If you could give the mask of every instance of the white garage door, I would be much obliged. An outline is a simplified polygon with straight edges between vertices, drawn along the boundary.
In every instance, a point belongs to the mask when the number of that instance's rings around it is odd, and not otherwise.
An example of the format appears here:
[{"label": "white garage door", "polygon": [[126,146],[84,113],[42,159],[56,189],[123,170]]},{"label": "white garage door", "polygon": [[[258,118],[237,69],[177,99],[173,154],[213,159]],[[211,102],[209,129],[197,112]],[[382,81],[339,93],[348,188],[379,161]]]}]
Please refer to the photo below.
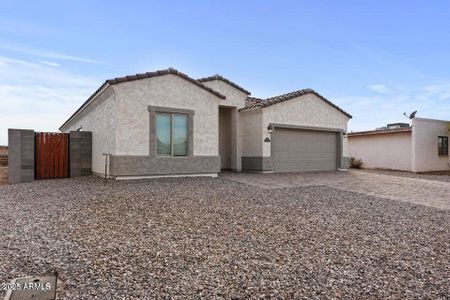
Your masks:
[{"label": "white garage door", "polygon": [[336,170],[337,166],[337,133],[333,132],[306,130],[289,129],[275,128],[272,137],[271,147],[273,167],[275,172],[315,171],[321,171]]}]

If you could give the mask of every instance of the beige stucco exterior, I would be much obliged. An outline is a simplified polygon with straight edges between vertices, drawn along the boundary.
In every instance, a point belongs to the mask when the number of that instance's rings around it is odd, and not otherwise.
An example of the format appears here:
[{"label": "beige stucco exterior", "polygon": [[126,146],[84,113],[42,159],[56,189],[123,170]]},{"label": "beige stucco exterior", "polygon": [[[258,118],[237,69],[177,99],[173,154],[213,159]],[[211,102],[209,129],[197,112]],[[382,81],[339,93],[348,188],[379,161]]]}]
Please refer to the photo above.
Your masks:
[{"label": "beige stucco exterior", "polygon": [[446,121],[418,118],[414,118],[412,122],[412,171],[417,172],[450,170],[449,162],[450,164],[449,156],[438,156],[438,136],[443,136],[450,137],[449,128],[450,121]]},{"label": "beige stucco exterior", "polygon": [[262,113],[262,109],[256,109],[254,110],[244,110],[239,113],[240,117],[239,127],[240,129],[240,136],[242,147],[241,155],[245,157],[252,157],[263,156],[263,142]]},{"label": "beige stucco exterior", "polygon": [[[245,101],[247,97],[247,94],[241,91],[221,80],[217,79],[203,82],[201,83],[226,96],[226,99],[220,102],[220,107],[232,108],[230,113],[231,115],[229,125],[224,125],[230,127],[231,135],[229,143],[230,143],[230,147],[231,169],[239,171],[241,170],[241,160],[244,144],[241,133],[241,123],[240,119],[242,114],[237,111],[245,106]],[[229,130],[226,128],[219,128],[219,130],[225,131]]]},{"label": "beige stucco exterior", "polygon": [[412,143],[411,132],[400,132],[358,136],[358,135],[348,137],[348,155],[362,160],[364,168],[374,168],[391,169],[407,171],[411,171],[412,165],[412,154],[411,147]]},{"label": "beige stucco exterior", "polygon": [[[322,128],[339,129],[343,131],[347,131],[347,124],[350,118],[315,95],[313,94],[308,94],[290,100],[266,107],[262,109],[262,136],[261,140],[263,140],[267,137],[270,138],[270,134],[268,130],[269,124],[273,123]],[[263,143],[263,156],[271,156],[271,147],[270,143]]]},{"label": "beige stucco exterior", "polygon": [[148,155],[150,151],[149,146],[150,131],[148,106],[156,106],[194,110],[194,145],[193,152],[194,156],[218,156],[218,105],[223,100],[175,75],[170,74],[163,76],[127,82],[114,86],[116,92],[117,106],[116,154],[117,155]]},{"label": "beige stucco exterior", "polygon": [[[107,81],[103,89],[60,129],[65,132],[76,130],[81,126],[83,131],[91,131],[93,135],[93,172],[100,174],[104,172],[105,159],[103,153],[112,155],[107,172],[113,176],[139,176],[164,175],[162,170],[168,170],[168,174],[188,174],[182,168],[204,174],[217,172],[216,164],[238,171],[242,169],[242,157],[259,158],[270,157],[270,142],[264,142],[270,135],[267,129],[270,123],[274,123],[321,128],[329,128],[346,131],[349,117],[316,95],[308,94],[263,108],[238,110],[245,107],[247,94],[232,84],[216,79],[199,83],[177,74],[172,73],[136,79],[122,79],[118,82]],[[189,115],[192,143],[189,148],[193,151],[186,157],[157,157],[152,143],[154,135],[150,114],[161,108],[168,108],[181,111],[189,111]],[[225,153],[226,158],[219,159],[220,153]],[[138,174],[132,174],[135,169],[139,169]],[[225,112],[220,118],[219,111]]]},{"label": "beige stucco exterior", "polygon": [[104,174],[105,158],[104,153],[114,155],[116,152],[116,111],[117,105],[114,88],[110,86],[99,95],[97,96],[95,100],[76,116],[73,121],[61,130],[64,132],[76,131],[81,127],[83,131],[92,131],[92,172],[99,174]]},{"label": "beige stucco exterior", "polygon": [[227,98],[220,102],[220,106],[228,106],[235,107],[239,109],[245,107],[245,101],[248,95],[239,90],[224,82],[220,80],[210,80],[212,81],[201,82],[205,85],[222,94]]},{"label": "beige stucco exterior", "polygon": [[450,170],[450,161],[448,156],[438,156],[438,136],[445,136],[450,137],[449,130],[449,121],[436,120],[419,118],[414,118],[409,132],[391,132],[349,136],[348,139],[348,149],[349,155],[363,160],[363,168],[373,168],[390,169],[417,172],[425,172]]}]

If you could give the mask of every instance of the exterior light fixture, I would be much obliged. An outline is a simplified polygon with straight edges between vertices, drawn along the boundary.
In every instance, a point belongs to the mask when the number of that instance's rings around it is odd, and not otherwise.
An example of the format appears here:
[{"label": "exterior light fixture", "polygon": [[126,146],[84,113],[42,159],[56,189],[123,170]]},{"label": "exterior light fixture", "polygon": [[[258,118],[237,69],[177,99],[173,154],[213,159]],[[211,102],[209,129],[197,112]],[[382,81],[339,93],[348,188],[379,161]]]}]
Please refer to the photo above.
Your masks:
[{"label": "exterior light fixture", "polygon": [[268,132],[271,133],[273,132],[273,128],[271,124],[268,126]]}]

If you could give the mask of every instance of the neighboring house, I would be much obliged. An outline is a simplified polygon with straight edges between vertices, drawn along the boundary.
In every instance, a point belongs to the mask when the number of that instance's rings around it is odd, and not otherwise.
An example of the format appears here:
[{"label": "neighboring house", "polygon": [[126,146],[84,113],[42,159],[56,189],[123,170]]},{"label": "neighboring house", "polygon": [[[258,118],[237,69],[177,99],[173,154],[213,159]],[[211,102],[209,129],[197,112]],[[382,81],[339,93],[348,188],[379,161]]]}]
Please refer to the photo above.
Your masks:
[{"label": "neighboring house", "polygon": [[448,141],[450,134],[450,121],[446,121],[420,118],[414,118],[411,125],[402,123],[388,124],[388,126],[377,130],[360,132],[352,132],[348,134],[347,143],[349,156],[357,158],[362,160],[364,168],[374,168],[421,172],[450,170],[450,162],[448,154]]},{"label": "neighboring house", "polygon": [[196,80],[174,69],[157,71],[107,80],[59,129],[63,132],[79,130],[92,131],[92,167],[94,173],[103,174],[105,166],[105,154],[110,154],[107,163],[107,175],[119,178],[173,175],[206,175],[215,176],[223,169],[263,172],[334,170],[343,167],[343,134],[347,129],[347,123],[351,116],[314,91],[307,89],[267,99],[258,99],[250,96],[249,92],[236,84],[218,75]]}]

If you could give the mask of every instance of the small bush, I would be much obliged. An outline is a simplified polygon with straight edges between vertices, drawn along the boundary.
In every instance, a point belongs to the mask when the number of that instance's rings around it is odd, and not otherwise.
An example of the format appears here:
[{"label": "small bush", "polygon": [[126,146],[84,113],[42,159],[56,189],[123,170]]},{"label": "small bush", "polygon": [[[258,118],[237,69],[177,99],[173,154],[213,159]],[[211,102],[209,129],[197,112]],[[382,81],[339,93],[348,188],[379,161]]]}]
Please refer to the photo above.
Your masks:
[{"label": "small bush", "polygon": [[363,164],[362,160],[361,159],[357,159],[354,157],[350,157],[349,164],[351,169],[352,168],[357,169],[361,169]]}]

